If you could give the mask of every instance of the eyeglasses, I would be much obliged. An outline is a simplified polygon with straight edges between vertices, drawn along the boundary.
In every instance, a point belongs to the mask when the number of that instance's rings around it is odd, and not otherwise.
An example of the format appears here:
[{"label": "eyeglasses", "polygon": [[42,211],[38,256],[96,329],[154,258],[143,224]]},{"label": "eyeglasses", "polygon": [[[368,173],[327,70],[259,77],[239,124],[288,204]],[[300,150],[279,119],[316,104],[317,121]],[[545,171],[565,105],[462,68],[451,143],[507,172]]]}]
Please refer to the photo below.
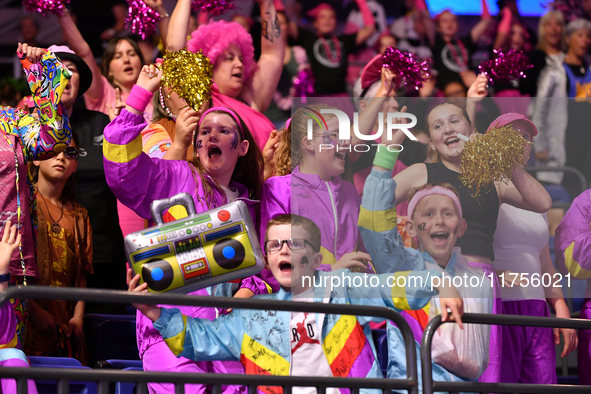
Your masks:
[{"label": "eyeglasses", "polygon": [[67,147],[63,152],[65,157],[70,160],[77,160],[79,156],[79,152],[77,148],[75,147]]},{"label": "eyeglasses", "polygon": [[338,145],[341,146],[349,145],[350,144],[350,140],[340,140],[339,137],[339,133],[337,132],[332,132],[330,133],[316,133],[312,135],[315,136],[321,136],[325,137],[325,136],[331,139],[331,142],[338,141]]},{"label": "eyeglasses", "polygon": [[278,251],[282,249],[286,242],[290,250],[301,250],[305,248],[306,244],[310,245],[314,251],[316,248],[312,243],[305,239],[287,239],[283,240],[279,239],[270,240],[265,242],[265,248],[267,252],[274,252]]}]

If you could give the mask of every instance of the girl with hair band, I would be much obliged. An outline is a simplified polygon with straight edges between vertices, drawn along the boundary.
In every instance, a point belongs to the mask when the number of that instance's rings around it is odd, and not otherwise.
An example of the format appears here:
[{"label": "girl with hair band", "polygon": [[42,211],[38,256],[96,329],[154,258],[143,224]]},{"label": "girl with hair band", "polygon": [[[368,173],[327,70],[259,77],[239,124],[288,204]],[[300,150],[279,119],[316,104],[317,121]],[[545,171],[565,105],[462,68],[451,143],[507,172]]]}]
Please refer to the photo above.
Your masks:
[{"label": "girl with hair band", "polygon": [[[553,281],[556,272],[551,259],[548,242],[549,236],[547,215],[524,210],[504,203],[500,208],[494,238],[493,248],[495,257],[493,264],[496,270],[510,270],[529,279],[529,286],[501,287],[504,314],[546,317],[550,315],[546,300],[556,312],[556,316],[562,318],[570,318],[570,312],[567,306],[561,288],[543,287],[544,277],[549,275]],[[553,329],[546,327],[529,327],[503,326],[503,345],[501,369],[501,383],[557,384],[556,369],[555,344],[560,343],[560,332],[564,336],[565,344],[561,357],[565,357],[578,345],[575,329]],[[535,125],[524,116],[517,113],[508,113],[499,117],[489,128],[511,125],[519,132],[526,141],[532,141],[537,132]],[[539,286],[532,285],[537,278],[541,281]],[[532,147],[528,144],[526,148],[528,157]]]},{"label": "girl with hair band", "polygon": [[[66,41],[68,45],[76,54],[82,58],[91,69],[93,78],[92,83],[84,95],[86,108],[104,113],[113,118],[123,106],[135,82],[144,63],[143,55],[137,44],[133,39],[126,37],[114,37],[108,44],[104,52],[100,69],[95,60],[90,47],[84,39],[68,11],[64,9],[57,17]],[[152,115],[152,106],[150,102],[143,114],[144,118],[149,121]]]},{"label": "girl with hair band", "polygon": [[[340,178],[345,169],[345,153],[350,146],[350,141],[338,141],[338,120],[335,115],[320,114],[320,109],[335,109],[325,104],[314,104],[299,109],[293,114],[286,133],[291,134],[291,174],[271,177],[265,182],[261,199],[261,239],[264,239],[267,221],[280,214],[296,214],[311,219],[320,227],[322,236],[321,245],[322,260],[325,270],[331,265],[333,270],[347,268],[375,273],[369,261],[369,255],[358,250],[364,251],[357,225],[361,199],[354,186],[349,182]],[[321,116],[326,122],[320,126],[313,122],[313,140],[307,138],[307,120],[313,117]],[[332,149],[320,148],[320,144],[332,144]],[[263,279],[276,283],[273,278],[264,276]],[[276,166],[285,167],[284,163],[275,163]]]},{"label": "girl with hair band", "polygon": [[[3,221],[10,220],[16,224],[19,232],[22,236],[18,250],[14,251],[11,259],[9,285],[28,285],[28,278],[38,278],[35,255],[37,228],[37,206],[31,180],[28,176],[27,162],[31,160],[44,160],[55,156],[67,147],[71,140],[71,130],[68,116],[60,103],[63,93],[67,86],[72,75],[65,65],[49,50],[33,47],[19,43],[17,53],[23,67],[35,105],[36,117],[21,110],[8,107],[0,107],[0,160],[3,164],[0,203]],[[18,348],[24,343],[26,326],[28,318],[28,300],[24,299],[11,299],[17,320]]]},{"label": "girl with hair band", "polygon": [[[85,104],[87,109],[97,111],[109,115],[111,120],[116,116],[124,105],[144,63],[143,55],[135,41],[127,37],[116,37],[111,40],[104,52],[101,67],[97,65],[91,49],[83,37],[66,9],[57,17],[68,46],[79,56],[83,59],[92,72],[92,83],[84,95]],[[145,228],[145,221],[129,210],[118,201],[117,206],[119,222],[123,236],[135,231]],[[143,116],[147,121],[151,121],[153,108],[151,101],[144,111]]]},{"label": "girl with hair band", "polygon": [[[473,140],[476,136],[470,118],[465,109],[455,104],[444,103],[432,108],[427,117],[427,124],[430,136],[429,153],[432,163],[416,163],[393,177],[397,184],[395,196],[396,201],[405,201],[413,188],[429,182],[448,182],[458,190],[463,211],[468,227],[466,234],[457,240],[456,245],[461,247],[462,254],[475,263],[490,264],[494,260],[493,241],[500,205],[504,203],[532,212],[545,213],[551,208],[552,201],[545,188],[521,167],[512,169],[511,181],[506,184],[501,182],[484,189],[479,197],[472,197],[470,190],[461,184],[459,177],[462,151],[467,137]],[[498,382],[500,378],[500,346],[501,326],[496,326],[492,329],[489,367],[480,380]],[[501,306],[497,301],[494,313],[501,313]]]},{"label": "girl with hair band", "polygon": [[[279,25],[273,0],[255,0],[260,4],[263,27],[261,41],[261,54],[257,63],[254,59],[254,49],[251,36],[236,22],[217,21],[202,25],[194,32],[188,43],[188,50],[195,52],[201,50],[204,55],[208,57],[214,66],[213,73],[212,101],[214,106],[221,106],[235,109],[252,132],[257,146],[262,150],[275,127],[263,114],[268,108],[277,88],[283,66],[285,43]],[[170,26],[176,26],[167,33],[167,49],[170,51],[183,49],[187,44],[187,30],[191,13],[191,0],[179,0],[172,14]]]},{"label": "girl with hair band", "polygon": [[[107,181],[117,198],[143,218],[150,218],[150,204],[155,200],[167,198],[185,191],[193,196],[197,212],[203,212],[238,199],[243,200],[249,207],[252,218],[256,218],[255,205],[262,185],[263,159],[246,124],[234,110],[223,107],[214,107],[205,112],[199,120],[193,143],[195,147],[195,155],[192,162],[152,159],[142,151],[141,132],[147,125],[141,114],[159,87],[162,73],[153,65],[144,67],[137,82],[129,96],[126,107],[105,129],[104,162]],[[138,345],[145,371],[244,373],[241,364],[237,362],[194,362],[183,358],[177,359],[147,318],[138,315]],[[268,293],[267,285],[256,276],[243,279],[235,296],[245,298],[255,294]],[[186,315],[213,319],[221,312],[214,308],[179,307]],[[149,384],[151,392],[174,393],[173,384]],[[203,385],[186,386],[189,393],[201,393],[206,389]],[[193,295],[212,295],[212,287],[189,293]],[[242,389],[236,386],[228,386],[225,392],[236,392]]]}]

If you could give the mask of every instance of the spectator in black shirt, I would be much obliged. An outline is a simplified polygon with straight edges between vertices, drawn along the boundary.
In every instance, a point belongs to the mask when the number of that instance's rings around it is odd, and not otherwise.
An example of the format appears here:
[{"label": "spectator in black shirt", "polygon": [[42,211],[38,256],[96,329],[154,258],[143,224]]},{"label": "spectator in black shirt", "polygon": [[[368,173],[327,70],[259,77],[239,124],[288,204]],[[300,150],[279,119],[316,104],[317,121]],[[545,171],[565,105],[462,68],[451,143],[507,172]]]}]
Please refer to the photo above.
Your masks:
[{"label": "spectator in black shirt", "polygon": [[326,3],[322,3],[307,13],[314,19],[314,33],[298,27],[296,40],[306,51],[314,75],[316,95],[323,96],[346,95],[346,86],[345,82],[347,74],[348,54],[352,52],[356,46],[366,41],[375,31],[375,24],[373,16],[367,5],[366,0],[356,0],[363,16],[365,26],[356,33],[335,35],[337,24],[336,14],[332,6]]},{"label": "spectator in black shirt", "polygon": [[[62,96],[62,104],[69,117],[72,129],[77,133],[79,141],[78,147],[80,154],[77,171],[75,175],[77,199],[88,211],[90,221],[93,231],[93,249],[94,274],[87,277],[87,288],[94,288],[124,290],[126,286],[126,278],[125,255],[123,247],[123,239],[117,214],[116,199],[108,186],[104,175],[102,146],[103,138],[103,130],[110,121],[108,116],[100,112],[88,110],[74,106],[75,102],[83,95],[92,83],[92,73],[84,61],[66,46],[53,46],[49,47],[64,63],[73,75]],[[119,306],[108,308],[94,304],[87,304],[86,313],[113,313],[122,312]]]}]

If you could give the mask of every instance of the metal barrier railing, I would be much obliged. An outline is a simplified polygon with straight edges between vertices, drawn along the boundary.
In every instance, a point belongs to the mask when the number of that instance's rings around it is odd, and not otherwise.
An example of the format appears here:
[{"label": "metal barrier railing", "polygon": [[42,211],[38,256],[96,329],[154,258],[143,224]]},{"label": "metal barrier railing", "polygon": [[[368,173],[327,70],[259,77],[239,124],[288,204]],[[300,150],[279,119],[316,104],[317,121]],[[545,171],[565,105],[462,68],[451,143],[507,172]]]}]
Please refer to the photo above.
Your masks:
[{"label": "metal barrier railing", "polygon": [[379,307],[267,300],[255,298],[251,299],[241,299],[217,297],[189,296],[182,294],[145,294],[89,289],[63,288],[36,286],[19,286],[10,288],[4,293],[0,294],[0,306],[7,302],[12,298],[53,299],[76,301],[80,300],[104,303],[132,303],[230,308],[289,311],[378,317],[391,321],[397,325],[403,337],[406,355],[407,379],[394,379],[344,378],[244,375],[223,375],[222,379],[219,374],[199,374],[132,371],[116,371],[45,368],[0,368],[0,378],[17,378],[18,394],[27,394],[26,379],[58,381],[58,394],[68,394],[68,381],[98,381],[98,394],[105,394],[109,393],[109,384],[113,382],[139,382],[140,393],[147,393],[146,384],[150,382],[166,382],[175,383],[177,394],[184,394],[184,384],[188,383],[213,385],[215,394],[221,393],[221,385],[244,385],[249,387],[249,394],[256,394],[258,386],[282,386],[285,394],[291,394],[291,387],[317,387],[319,394],[325,394],[326,387],[349,387],[352,394],[358,394],[361,388],[382,389],[385,394],[390,394],[391,389],[401,389],[413,394],[418,394],[417,358],[414,337],[408,324],[403,317],[392,309]]},{"label": "metal barrier railing", "polygon": [[[453,322],[442,323],[441,316],[436,316],[429,323],[425,329],[422,339],[421,348],[423,394],[432,394],[436,392],[467,392],[490,393],[535,393],[539,394],[552,393],[562,393],[566,394],[573,393],[591,393],[591,386],[554,385],[497,383],[463,382],[453,382],[433,381],[432,372],[432,365],[431,348],[434,334],[440,325]],[[464,324],[479,324],[562,328],[591,329],[591,320],[542,317],[511,315],[477,314],[468,313],[463,315],[462,320]]]}]

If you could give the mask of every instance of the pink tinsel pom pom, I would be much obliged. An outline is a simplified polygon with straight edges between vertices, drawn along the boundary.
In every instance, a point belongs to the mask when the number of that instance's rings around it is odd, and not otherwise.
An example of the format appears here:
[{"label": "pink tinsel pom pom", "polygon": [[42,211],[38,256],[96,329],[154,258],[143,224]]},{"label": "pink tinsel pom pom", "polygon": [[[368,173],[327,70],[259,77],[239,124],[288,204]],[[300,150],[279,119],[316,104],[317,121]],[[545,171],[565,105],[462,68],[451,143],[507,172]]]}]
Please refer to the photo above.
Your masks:
[{"label": "pink tinsel pom pom", "polygon": [[314,77],[311,69],[307,68],[300,71],[294,79],[293,82],[293,86],[295,90],[294,97],[301,97],[305,103],[305,98],[315,93],[314,83],[315,83]]},{"label": "pink tinsel pom pom", "polygon": [[129,6],[128,11],[128,15],[125,21],[126,27],[130,29],[134,34],[138,34],[144,40],[155,33],[157,25],[161,18],[159,13],[146,5],[142,0],[127,0]]},{"label": "pink tinsel pom pom", "polygon": [[419,90],[422,86],[426,76],[429,76],[430,68],[430,60],[420,61],[414,54],[403,52],[393,47],[388,47],[382,55],[383,66],[391,69],[396,74],[401,77],[405,85],[409,85],[413,86],[415,90]]},{"label": "pink tinsel pom pom", "polygon": [[507,82],[521,78],[525,78],[525,70],[534,66],[529,61],[528,57],[521,51],[510,50],[506,53],[495,49],[493,52],[493,58],[484,62],[478,67],[480,72],[486,74],[491,84],[498,81]]},{"label": "pink tinsel pom pom", "polygon": [[214,17],[222,14],[229,10],[236,8],[232,0],[192,0],[191,4],[191,8],[193,12],[205,12]]},{"label": "pink tinsel pom pom", "polygon": [[26,11],[31,12],[38,12],[46,16],[46,12],[51,13],[57,14],[61,15],[61,14],[65,8],[66,4],[68,4],[70,0],[23,0],[23,5]]}]

